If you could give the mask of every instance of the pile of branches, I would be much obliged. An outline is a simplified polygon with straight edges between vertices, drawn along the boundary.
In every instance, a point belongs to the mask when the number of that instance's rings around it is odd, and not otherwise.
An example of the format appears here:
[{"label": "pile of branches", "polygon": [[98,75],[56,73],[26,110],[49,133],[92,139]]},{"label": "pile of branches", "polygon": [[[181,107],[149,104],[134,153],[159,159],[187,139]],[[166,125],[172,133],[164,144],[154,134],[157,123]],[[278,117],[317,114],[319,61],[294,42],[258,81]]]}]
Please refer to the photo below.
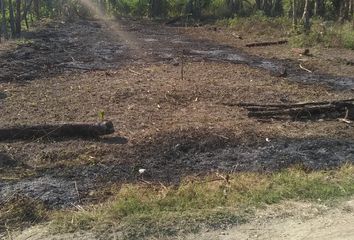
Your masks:
[{"label": "pile of branches", "polygon": [[262,120],[286,120],[299,121],[316,120],[320,120],[343,119],[349,121],[354,119],[354,99],[347,99],[345,100],[332,101],[316,102],[311,102],[291,104],[267,104],[267,105],[251,103],[244,103],[232,104],[245,108],[248,112],[248,116],[254,118]]}]

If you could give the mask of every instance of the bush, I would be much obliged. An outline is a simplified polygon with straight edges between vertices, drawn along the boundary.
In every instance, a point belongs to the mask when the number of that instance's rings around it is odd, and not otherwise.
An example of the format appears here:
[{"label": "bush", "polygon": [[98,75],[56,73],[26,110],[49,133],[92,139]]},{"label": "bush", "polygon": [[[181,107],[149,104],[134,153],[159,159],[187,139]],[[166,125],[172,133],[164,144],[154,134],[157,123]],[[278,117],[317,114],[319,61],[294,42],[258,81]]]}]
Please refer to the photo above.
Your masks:
[{"label": "bush", "polygon": [[337,24],[331,21],[325,22],[317,20],[313,22],[311,30],[309,34],[295,34],[291,39],[291,43],[296,46],[305,47],[309,47],[314,46],[320,44],[326,47],[342,47],[350,49],[354,49],[354,31],[350,23],[342,24]]}]

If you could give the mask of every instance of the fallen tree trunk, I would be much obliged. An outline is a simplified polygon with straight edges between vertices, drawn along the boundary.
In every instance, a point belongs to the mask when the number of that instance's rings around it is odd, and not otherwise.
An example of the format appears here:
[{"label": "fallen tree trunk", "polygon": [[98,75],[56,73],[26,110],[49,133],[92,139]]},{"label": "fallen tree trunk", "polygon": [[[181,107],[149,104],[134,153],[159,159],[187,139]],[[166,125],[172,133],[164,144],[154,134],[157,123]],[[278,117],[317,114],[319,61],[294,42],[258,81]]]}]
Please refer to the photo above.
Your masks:
[{"label": "fallen tree trunk", "polygon": [[66,123],[54,125],[46,125],[24,126],[18,126],[0,129],[0,141],[8,140],[23,139],[27,139],[50,138],[59,138],[92,137],[96,137],[100,136],[114,133],[114,127],[112,121],[104,121],[106,122],[94,123]]},{"label": "fallen tree trunk", "polygon": [[259,42],[246,44],[246,47],[254,47],[263,46],[278,45],[284,44],[288,43],[288,40],[280,40],[278,41]]},{"label": "fallen tree trunk", "polygon": [[248,112],[248,116],[256,118],[265,120],[266,119],[287,120],[298,121],[310,120],[329,119],[335,119],[342,118],[350,120],[354,120],[354,99],[349,99],[345,100],[318,102],[313,102],[293,104],[272,104],[266,105],[249,103],[227,104],[225,105],[238,106],[245,108]]}]

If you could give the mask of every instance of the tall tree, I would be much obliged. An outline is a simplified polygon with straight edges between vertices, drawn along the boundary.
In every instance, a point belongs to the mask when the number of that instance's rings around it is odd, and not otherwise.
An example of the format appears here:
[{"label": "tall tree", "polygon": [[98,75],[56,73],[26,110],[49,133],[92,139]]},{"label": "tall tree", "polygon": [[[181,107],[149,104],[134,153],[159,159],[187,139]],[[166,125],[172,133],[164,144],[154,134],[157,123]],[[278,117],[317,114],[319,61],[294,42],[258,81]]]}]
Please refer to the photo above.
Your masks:
[{"label": "tall tree", "polygon": [[295,30],[297,27],[297,16],[296,11],[297,13],[296,8],[297,4],[296,3],[297,0],[292,0],[292,19],[293,29]]},{"label": "tall tree", "polygon": [[7,34],[6,19],[6,11],[5,0],[0,0],[0,5],[2,18],[1,27],[1,35],[4,36],[5,40],[7,38]]},{"label": "tall tree", "polygon": [[163,0],[150,0],[150,10],[149,8],[150,16],[153,17],[158,17],[164,15],[164,5]]},{"label": "tall tree", "polygon": [[317,16],[324,17],[325,13],[325,7],[324,0],[315,0],[314,5],[314,15]]},{"label": "tall tree", "polygon": [[21,0],[16,0],[16,30],[15,32],[17,37],[19,37],[21,34],[21,24],[22,20],[21,11]]},{"label": "tall tree", "polygon": [[33,5],[34,13],[35,15],[37,20],[40,19],[40,4],[39,0],[34,0],[34,7]]},{"label": "tall tree", "polygon": [[15,27],[15,23],[14,12],[12,0],[8,0],[9,4],[9,19],[10,23],[11,35],[13,37],[15,37],[16,33]]},{"label": "tall tree", "polygon": [[310,31],[310,19],[309,4],[309,0],[305,0],[305,4],[303,13],[302,20],[304,24],[304,28],[306,34],[307,33]]}]

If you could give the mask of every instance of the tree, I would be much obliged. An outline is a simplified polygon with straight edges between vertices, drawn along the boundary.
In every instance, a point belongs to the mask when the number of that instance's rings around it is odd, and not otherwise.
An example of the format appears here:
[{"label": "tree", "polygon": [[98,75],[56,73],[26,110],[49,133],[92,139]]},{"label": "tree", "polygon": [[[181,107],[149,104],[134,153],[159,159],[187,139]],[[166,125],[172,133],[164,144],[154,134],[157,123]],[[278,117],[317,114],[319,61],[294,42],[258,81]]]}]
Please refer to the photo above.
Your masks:
[{"label": "tree", "polygon": [[166,11],[165,10],[165,0],[150,0],[150,6],[149,13],[150,11],[150,16],[154,18],[156,17],[160,17],[165,15]]},{"label": "tree", "polygon": [[303,13],[302,20],[304,24],[304,29],[306,34],[309,33],[310,29],[310,21],[309,4],[309,0],[305,0],[305,4]]},{"label": "tree", "polygon": [[0,0],[0,6],[2,18],[1,25],[1,30],[0,39],[1,41],[1,36],[4,36],[5,40],[7,38],[7,34],[6,19],[6,11],[5,0]]},{"label": "tree", "polygon": [[11,32],[11,36],[14,37],[15,37],[16,33],[15,28],[15,24],[14,11],[13,7],[12,0],[9,0],[9,17]]},{"label": "tree", "polygon": [[315,0],[314,5],[314,15],[317,16],[324,17],[325,11],[325,9],[324,0]]},{"label": "tree", "polygon": [[16,28],[15,33],[16,37],[20,37],[21,33],[21,23],[22,19],[21,12],[21,0],[16,0],[16,25],[15,30]]},{"label": "tree", "polygon": [[292,19],[293,29],[295,30],[297,26],[297,21],[296,6],[296,0],[292,0]]},{"label": "tree", "polygon": [[33,5],[34,3],[33,11],[34,9],[34,13],[35,15],[37,20],[40,19],[40,7],[39,3],[40,4],[39,0],[34,0]]}]

